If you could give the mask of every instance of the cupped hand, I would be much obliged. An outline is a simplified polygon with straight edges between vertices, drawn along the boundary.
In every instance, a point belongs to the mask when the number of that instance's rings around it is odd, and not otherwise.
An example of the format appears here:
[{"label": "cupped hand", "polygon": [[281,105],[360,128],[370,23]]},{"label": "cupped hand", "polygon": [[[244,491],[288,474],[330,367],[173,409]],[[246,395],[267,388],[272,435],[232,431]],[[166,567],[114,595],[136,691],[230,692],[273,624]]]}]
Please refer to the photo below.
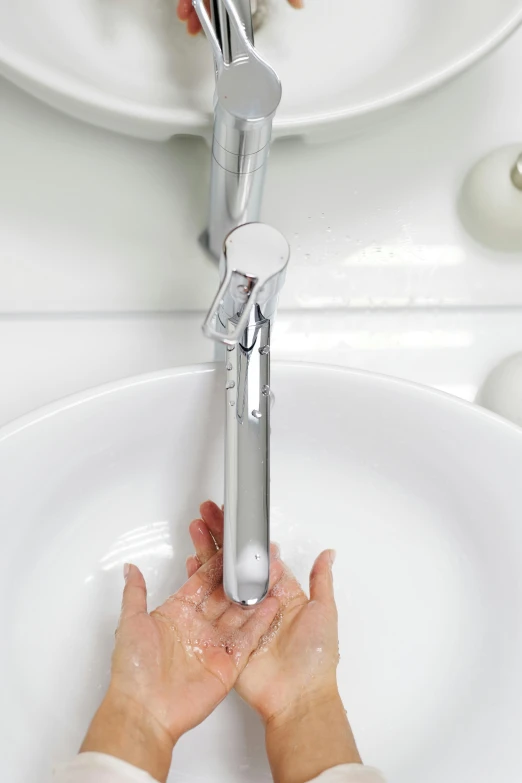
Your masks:
[{"label": "cupped hand", "polygon": [[222,554],[218,552],[188,580],[184,586],[151,613],[147,612],[146,588],[144,579],[137,566],[128,566],[120,621],[112,663],[111,687],[143,705],[169,733],[175,739],[204,720],[232,689],[263,634],[267,632],[279,608],[279,600],[273,597],[247,616],[240,607],[235,606],[225,596],[222,585]]},{"label": "cupped hand", "polygon": [[117,631],[108,692],[92,723],[81,750],[108,753],[145,769],[158,780],[166,779],[173,747],[180,736],[203,721],[225,697],[233,687],[263,635],[267,633],[279,609],[279,598],[272,597],[247,613],[227,599],[222,588],[222,554],[216,551],[185,585],[154,611],[148,614],[145,579],[135,565],[126,565],[121,616]]},{"label": "cupped hand", "polygon": [[[237,680],[236,689],[243,699],[259,713],[265,723],[291,714],[302,705],[339,699],[336,680],[336,670],[339,658],[338,647],[337,612],[334,597],[332,571],[334,552],[330,550],[323,551],[315,562],[310,575],[310,599],[304,592],[296,579],[279,558],[277,548],[272,545],[271,581],[273,585],[267,600],[277,599],[280,607],[272,626],[262,639],[259,647]],[[190,524],[190,534],[197,554],[187,560],[187,574],[193,578],[208,566],[222,546],[223,536],[223,511],[209,500],[200,507],[201,517]]]},{"label": "cupped hand", "polygon": [[[201,30],[201,26],[197,14],[192,5],[192,0],[178,0],[178,6],[177,11],[178,17],[182,22],[186,23],[187,31],[190,35],[197,35]],[[303,0],[286,0],[293,8],[298,9],[303,8]]]}]

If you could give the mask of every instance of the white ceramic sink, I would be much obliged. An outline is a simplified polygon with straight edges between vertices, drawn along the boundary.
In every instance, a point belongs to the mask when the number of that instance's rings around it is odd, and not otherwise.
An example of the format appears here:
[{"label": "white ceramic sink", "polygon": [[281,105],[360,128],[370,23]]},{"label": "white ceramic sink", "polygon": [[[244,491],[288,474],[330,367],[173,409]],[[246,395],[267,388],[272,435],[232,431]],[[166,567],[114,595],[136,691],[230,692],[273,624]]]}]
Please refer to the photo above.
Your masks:
[{"label": "white ceramic sink", "polygon": [[[391,783],[481,783],[522,779],[518,738],[522,717],[522,534],[521,431],[491,415],[444,395],[387,378],[315,366],[275,365],[272,384],[276,397],[273,413],[272,494],[273,538],[280,542],[283,556],[303,581],[318,549],[330,545],[338,550],[335,577],[340,617],[340,685],[364,759],[382,768]],[[212,364],[133,379],[74,397],[19,420],[0,432],[0,513],[3,535],[0,551],[0,607],[4,639],[0,651],[0,779],[14,783],[42,780],[42,771],[74,753],[108,682],[109,660],[120,603],[123,562],[134,561],[145,571],[151,609],[179,585],[190,548],[187,526],[203,498],[222,499],[222,432],[223,376]],[[233,695],[199,728],[185,737],[175,750],[171,781],[260,782],[270,779],[258,720]]]}]

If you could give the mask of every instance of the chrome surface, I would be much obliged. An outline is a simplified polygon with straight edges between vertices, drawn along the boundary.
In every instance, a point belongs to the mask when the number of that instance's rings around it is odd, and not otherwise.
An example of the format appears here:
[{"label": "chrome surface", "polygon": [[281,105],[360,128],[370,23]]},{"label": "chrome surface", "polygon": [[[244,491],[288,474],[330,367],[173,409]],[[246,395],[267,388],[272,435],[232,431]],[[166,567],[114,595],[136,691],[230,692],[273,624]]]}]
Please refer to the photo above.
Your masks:
[{"label": "chrome surface", "polygon": [[[229,15],[222,0],[210,0],[211,17],[213,26],[219,41],[225,63],[229,63],[242,53],[242,42],[239,37],[230,21]],[[252,44],[254,43],[253,28],[252,18],[253,18],[254,9],[249,0],[235,0],[237,11],[246,34]]]},{"label": "chrome surface", "polygon": [[513,183],[518,189],[522,190],[522,152],[518,158],[511,172],[511,178]]},{"label": "chrome surface", "polygon": [[213,51],[216,73],[208,233],[208,249],[216,258],[220,258],[224,239],[234,228],[242,224],[259,220],[267,161],[269,153],[273,118],[281,100],[281,85],[276,73],[260,56],[253,46],[252,15],[249,0],[212,0],[210,19],[203,0],[192,0]]},{"label": "chrome surface", "polygon": [[227,346],[225,395],[226,399],[224,559],[224,588],[230,599],[244,606],[254,606],[266,596],[269,583],[270,497],[270,346],[271,330],[279,293],[284,282],[290,253],[287,241],[277,230],[261,223],[251,223],[239,227],[230,233],[225,242],[220,264],[221,285],[203,326],[206,335]]}]

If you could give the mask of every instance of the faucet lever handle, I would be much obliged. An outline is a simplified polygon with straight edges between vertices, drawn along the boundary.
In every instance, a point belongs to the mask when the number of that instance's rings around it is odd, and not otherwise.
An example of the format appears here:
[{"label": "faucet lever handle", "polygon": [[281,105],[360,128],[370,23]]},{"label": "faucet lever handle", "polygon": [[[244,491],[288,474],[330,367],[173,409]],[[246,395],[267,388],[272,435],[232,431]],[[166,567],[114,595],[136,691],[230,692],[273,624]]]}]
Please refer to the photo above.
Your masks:
[{"label": "faucet lever handle", "polygon": [[[252,278],[241,274],[234,270],[228,270],[208,313],[203,324],[203,332],[209,338],[230,346],[236,345],[249,324],[251,312],[262,284],[258,278]],[[229,331],[220,331],[213,325],[218,317],[227,297],[237,301],[241,297],[244,301],[239,318],[236,323],[228,327]],[[228,318],[228,324],[233,323]]]},{"label": "faucet lever handle", "polygon": [[[262,223],[248,223],[240,226],[229,233],[225,241],[220,264],[222,279],[220,287],[203,324],[203,330],[206,336],[230,346],[236,345],[249,325],[253,306],[259,305],[261,318],[269,317],[275,308],[277,297],[285,279],[290,253],[288,242],[279,231]],[[218,323],[214,326],[216,318]]]}]

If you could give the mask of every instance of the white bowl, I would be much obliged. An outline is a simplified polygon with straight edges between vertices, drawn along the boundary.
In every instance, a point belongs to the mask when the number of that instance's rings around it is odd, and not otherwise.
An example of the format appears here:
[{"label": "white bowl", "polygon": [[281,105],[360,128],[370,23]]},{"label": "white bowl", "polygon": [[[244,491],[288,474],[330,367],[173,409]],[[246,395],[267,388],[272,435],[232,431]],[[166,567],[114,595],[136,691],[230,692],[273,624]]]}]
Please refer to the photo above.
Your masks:
[{"label": "white bowl", "polygon": [[[258,46],[282,78],[284,97],[275,122],[275,135],[299,135],[321,138],[327,128],[337,123],[343,131],[378,111],[422,94],[448,80],[488,53],[516,28],[522,18],[521,0],[446,0],[442,3],[431,0],[307,0],[305,10],[296,13],[282,0],[272,0],[267,20],[258,37]],[[79,118],[115,130],[150,139],[165,139],[178,133],[207,134],[212,106],[212,65],[209,49],[204,39],[190,40],[175,15],[175,0],[52,0],[30,0],[17,4],[6,0],[0,4],[0,72],[23,88],[52,105]]]},{"label": "white bowl", "polygon": [[[522,780],[519,728],[522,723],[522,481],[522,431],[490,414],[452,398],[392,379],[317,366],[275,365],[273,378],[276,400],[273,413],[272,498],[273,539],[280,541],[283,556],[303,581],[318,550],[329,545],[339,550],[334,573],[340,618],[340,687],[365,761],[383,768],[390,783],[485,783]],[[0,778],[11,783],[44,780],[53,762],[74,755],[108,681],[110,655],[121,596],[123,562],[134,561],[145,571],[151,609],[180,584],[190,547],[187,526],[203,498],[222,499],[222,473],[224,376],[210,364],[133,379],[75,396],[25,417],[0,431],[0,516],[2,527],[0,554],[0,608],[3,631],[0,652]],[[261,783],[269,778],[260,723],[233,694],[204,724],[184,738],[175,749],[172,780]]]}]

